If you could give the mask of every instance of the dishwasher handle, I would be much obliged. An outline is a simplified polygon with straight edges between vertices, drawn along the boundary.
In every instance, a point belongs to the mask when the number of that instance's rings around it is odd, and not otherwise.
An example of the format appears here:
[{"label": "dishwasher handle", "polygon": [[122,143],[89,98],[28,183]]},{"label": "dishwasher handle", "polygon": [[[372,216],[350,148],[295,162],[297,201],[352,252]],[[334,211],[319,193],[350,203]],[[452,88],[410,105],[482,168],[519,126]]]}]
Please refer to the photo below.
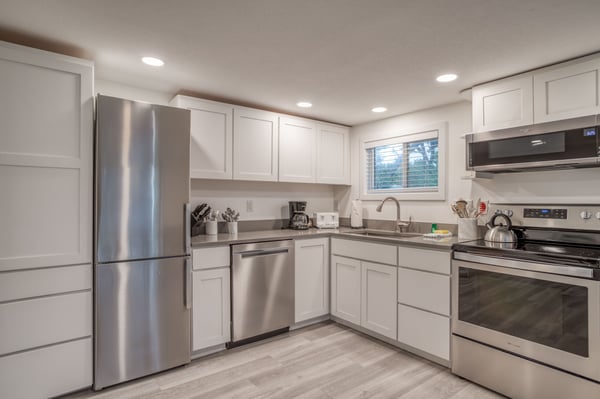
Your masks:
[{"label": "dishwasher handle", "polygon": [[234,253],[234,255],[238,255],[242,258],[249,258],[253,257],[264,256],[289,253],[289,248],[274,248],[270,249],[266,249],[252,250]]}]

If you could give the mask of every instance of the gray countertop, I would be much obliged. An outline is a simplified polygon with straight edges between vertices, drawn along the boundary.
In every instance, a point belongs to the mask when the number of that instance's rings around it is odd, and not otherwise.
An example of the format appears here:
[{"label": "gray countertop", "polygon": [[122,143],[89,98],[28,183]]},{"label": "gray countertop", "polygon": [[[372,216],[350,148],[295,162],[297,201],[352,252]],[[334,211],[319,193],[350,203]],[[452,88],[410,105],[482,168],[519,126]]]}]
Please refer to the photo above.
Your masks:
[{"label": "gray countertop", "polygon": [[193,248],[223,245],[237,244],[261,241],[316,238],[329,236],[364,241],[368,241],[392,244],[421,247],[425,247],[433,249],[450,250],[452,245],[465,240],[459,240],[456,236],[436,239],[420,237],[384,237],[362,236],[351,234],[357,230],[346,227],[342,227],[338,229],[321,229],[311,228],[307,230],[295,230],[285,229],[245,232],[241,232],[237,234],[199,235],[192,238],[191,243]]}]

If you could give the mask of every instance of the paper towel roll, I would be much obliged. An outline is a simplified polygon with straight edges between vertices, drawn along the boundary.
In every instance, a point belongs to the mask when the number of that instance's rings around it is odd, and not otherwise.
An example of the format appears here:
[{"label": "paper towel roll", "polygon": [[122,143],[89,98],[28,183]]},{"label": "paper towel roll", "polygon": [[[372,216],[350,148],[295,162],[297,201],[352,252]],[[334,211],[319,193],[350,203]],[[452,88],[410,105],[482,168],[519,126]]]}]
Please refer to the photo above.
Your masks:
[{"label": "paper towel roll", "polygon": [[351,227],[355,228],[359,228],[363,227],[362,214],[362,201],[360,200],[353,200],[351,206],[351,210],[350,221]]}]

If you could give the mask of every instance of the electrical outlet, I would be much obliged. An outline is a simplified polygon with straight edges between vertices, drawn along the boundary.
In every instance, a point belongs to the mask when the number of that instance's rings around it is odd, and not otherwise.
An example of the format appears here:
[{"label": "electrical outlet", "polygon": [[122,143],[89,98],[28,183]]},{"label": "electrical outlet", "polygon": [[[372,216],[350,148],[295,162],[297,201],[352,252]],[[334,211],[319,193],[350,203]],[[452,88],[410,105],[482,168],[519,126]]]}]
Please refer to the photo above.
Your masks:
[{"label": "electrical outlet", "polygon": [[249,214],[250,213],[254,212],[254,208],[253,201],[251,200],[247,200],[246,203],[246,210]]}]

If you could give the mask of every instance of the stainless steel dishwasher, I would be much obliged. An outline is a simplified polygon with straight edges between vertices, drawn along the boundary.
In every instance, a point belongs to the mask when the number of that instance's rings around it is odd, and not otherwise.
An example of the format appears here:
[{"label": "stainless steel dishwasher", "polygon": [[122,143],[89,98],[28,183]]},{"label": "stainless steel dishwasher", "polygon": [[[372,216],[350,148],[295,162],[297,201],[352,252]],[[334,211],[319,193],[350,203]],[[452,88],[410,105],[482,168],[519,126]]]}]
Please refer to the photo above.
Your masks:
[{"label": "stainless steel dishwasher", "polygon": [[232,340],[234,345],[243,343],[249,339],[288,328],[294,321],[294,246],[291,240],[232,245]]}]

